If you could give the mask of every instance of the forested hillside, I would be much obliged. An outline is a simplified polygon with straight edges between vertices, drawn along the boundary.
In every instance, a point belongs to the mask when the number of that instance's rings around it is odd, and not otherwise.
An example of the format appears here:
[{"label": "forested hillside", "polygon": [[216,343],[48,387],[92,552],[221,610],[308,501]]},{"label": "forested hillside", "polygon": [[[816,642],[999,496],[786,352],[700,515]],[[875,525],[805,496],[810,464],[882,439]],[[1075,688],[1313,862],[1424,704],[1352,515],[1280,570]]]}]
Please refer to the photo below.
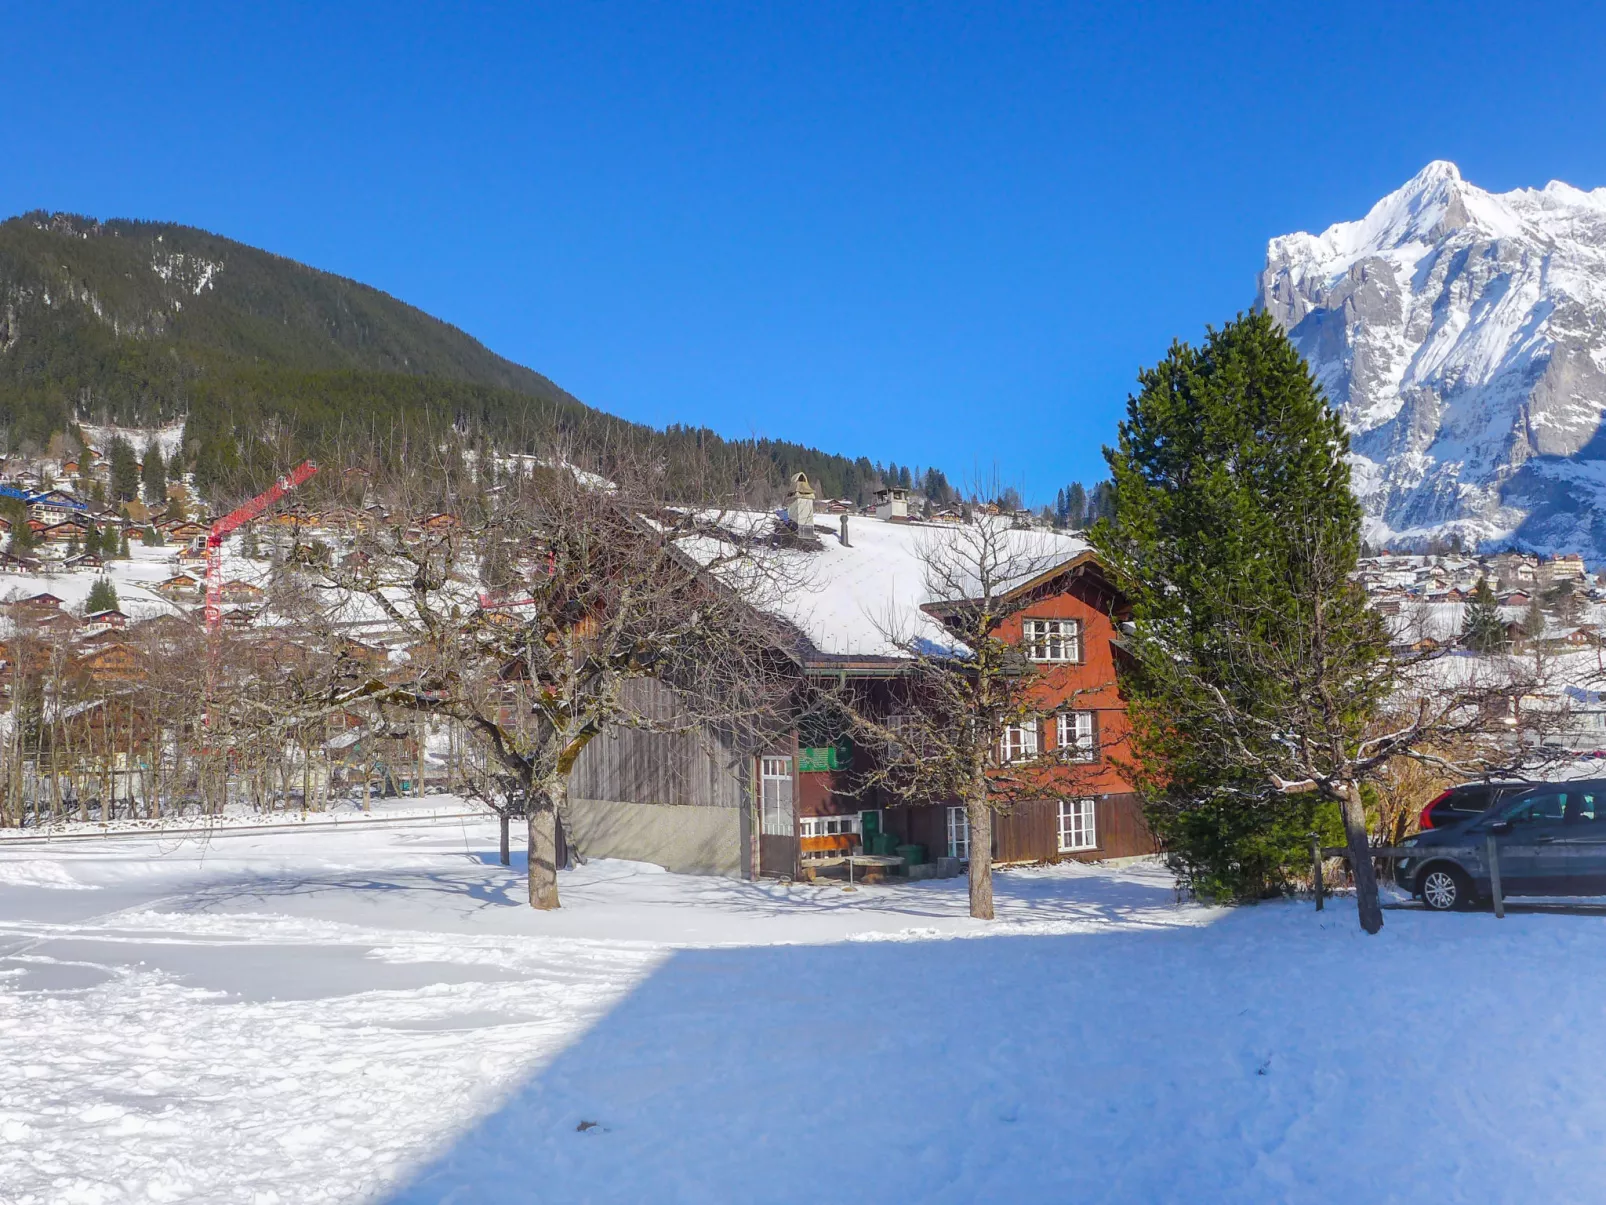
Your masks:
[{"label": "forested hillside", "polygon": [[706,430],[678,426],[660,432],[589,408],[545,377],[492,352],[466,333],[373,288],[198,229],[165,223],[94,219],[37,212],[0,223],[0,425],[14,446],[43,444],[78,421],[148,426],[185,419],[184,456],[205,482],[241,490],[277,473],[291,457],[400,446],[397,431],[421,434],[453,430],[509,450],[537,450],[561,436],[581,457],[608,449],[648,452],[673,464],[696,462],[731,480],[757,475],[777,487],[787,472],[806,471],[825,495],[859,496],[878,477],[876,465],[780,441],[728,441]]}]

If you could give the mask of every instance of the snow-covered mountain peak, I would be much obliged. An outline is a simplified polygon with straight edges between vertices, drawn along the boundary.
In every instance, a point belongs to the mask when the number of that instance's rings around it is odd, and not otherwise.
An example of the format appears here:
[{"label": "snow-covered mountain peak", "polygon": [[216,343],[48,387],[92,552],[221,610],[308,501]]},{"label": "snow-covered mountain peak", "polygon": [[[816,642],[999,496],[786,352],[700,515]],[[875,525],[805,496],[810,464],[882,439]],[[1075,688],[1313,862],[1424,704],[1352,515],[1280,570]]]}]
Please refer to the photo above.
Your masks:
[{"label": "snow-covered mountain peak", "polygon": [[1373,518],[1373,538],[1404,545],[1457,530],[1465,539],[1576,551],[1606,562],[1606,505],[1596,531],[1596,504],[1606,499],[1606,188],[1588,191],[1560,182],[1495,194],[1466,181],[1453,163],[1436,160],[1354,220],[1270,240],[1258,301],[1285,326],[1352,429],[1357,487]]}]

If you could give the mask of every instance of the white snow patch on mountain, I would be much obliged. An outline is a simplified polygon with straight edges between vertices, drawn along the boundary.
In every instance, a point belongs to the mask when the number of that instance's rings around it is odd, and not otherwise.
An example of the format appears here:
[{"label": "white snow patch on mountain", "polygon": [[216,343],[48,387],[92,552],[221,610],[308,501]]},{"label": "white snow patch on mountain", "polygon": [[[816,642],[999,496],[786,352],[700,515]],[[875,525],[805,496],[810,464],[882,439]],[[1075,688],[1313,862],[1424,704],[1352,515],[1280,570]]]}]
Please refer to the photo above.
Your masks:
[{"label": "white snow patch on mountain", "polygon": [[1368,509],[1370,538],[1406,546],[1453,533],[1485,548],[1512,543],[1542,551],[1580,551],[1595,564],[1606,560],[1606,518],[1597,518],[1606,476],[1606,437],[1600,433],[1606,400],[1606,188],[1587,192],[1561,182],[1494,195],[1465,181],[1454,164],[1437,160],[1375,205],[1362,219],[1335,224],[1320,234],[1294,233],[1270,240],[1257,300],[1285,327],[1352,431],[1355,488]]}]

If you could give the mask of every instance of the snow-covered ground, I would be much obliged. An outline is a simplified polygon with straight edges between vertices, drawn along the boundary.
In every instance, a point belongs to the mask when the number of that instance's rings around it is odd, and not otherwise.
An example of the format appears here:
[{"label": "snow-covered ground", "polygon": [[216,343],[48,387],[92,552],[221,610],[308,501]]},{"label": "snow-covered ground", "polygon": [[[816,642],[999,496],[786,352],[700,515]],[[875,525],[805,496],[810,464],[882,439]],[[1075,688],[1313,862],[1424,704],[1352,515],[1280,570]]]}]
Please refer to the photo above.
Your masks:
[{"label": "snow-covered ground", "polygon": [[206,841],[146,835],[41,846],[0,845],[0,1199],[9,1202],[820,1202],[1599,1201],[1606,1176],[1606,916],[1543,912],[1439,916],[1395,909],[1379,938],[1364,937],[1344,900],[1317,915],[1307,902],[1224,910],[1179,903],[1164,872],[1074,867],[1000,874],[998,923],[968,920],[962,880],[864,888],[754,884],[673,875],[633,863],[597,862],[562,876],[563,911],[542,915],[520,906],[522,866],[496,866],[492,823],[441,817],[388,827],[218,836]]}]

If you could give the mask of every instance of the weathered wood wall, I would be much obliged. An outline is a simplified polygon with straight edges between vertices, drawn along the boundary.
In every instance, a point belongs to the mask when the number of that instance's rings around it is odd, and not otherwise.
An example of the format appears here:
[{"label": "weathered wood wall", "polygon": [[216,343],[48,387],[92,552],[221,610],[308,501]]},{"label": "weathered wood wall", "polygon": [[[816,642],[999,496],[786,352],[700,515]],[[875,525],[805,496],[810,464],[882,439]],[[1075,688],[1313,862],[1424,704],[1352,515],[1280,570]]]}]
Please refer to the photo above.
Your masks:
[{"label": "weathered wood wall", "polygon": [[[681,733],[656,732],[616,725],[591,741],[576,762],[569,790],[572,798],[655,804],[740,808],[748,806],[748,759],[737,754],[716,734],[703,730]],[[630,706],[641,715],[672,721],[679,711],[673,690],[650,678],[628,682],[625,688]]]}]

